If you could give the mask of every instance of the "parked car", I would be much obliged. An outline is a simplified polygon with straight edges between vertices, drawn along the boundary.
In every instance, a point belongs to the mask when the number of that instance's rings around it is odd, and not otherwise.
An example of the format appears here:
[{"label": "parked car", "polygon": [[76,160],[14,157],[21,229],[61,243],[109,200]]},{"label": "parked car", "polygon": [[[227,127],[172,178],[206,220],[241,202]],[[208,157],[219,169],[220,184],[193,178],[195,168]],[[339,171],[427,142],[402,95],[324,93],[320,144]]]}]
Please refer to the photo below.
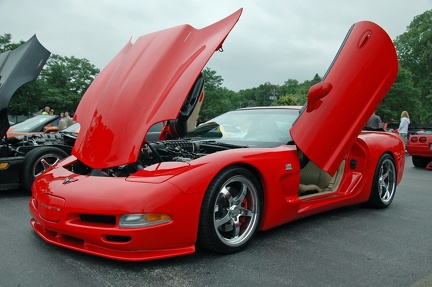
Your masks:
[{"label": "parked car", "polygon": [[58,119],[58,115],[37,115],[21,122],[13,125],[8,129],[7,133],[7,137],[11,137],[29,134],[34,133],[49,133],[58,132],[58,127],[54,125]]},{"label": "parked car", "polygon": [[[47,242],[78,251],[114,259],[135,261],[157,259],[193,253],[197,245],[219,253],[230,254],[245,249],[258,230],[266,230],[306,216],[344,206],[363,203],[378,208],[386,208],[391,204],[403,175],[405,156],[402,140],[396,134],[362,130],[372,112],[377,108],[396,78],[398,66],[396,52],[391,38],[376,24],[365,21],[353,25],[322,82],[309,89],[307,104],[303,107],[268,107],[246,108],[225,113],[193,129],[188,128],[196,123],[196,115],[204,97],[201,72],[214,52],[220,51],[223,43],[241,15],[242,9],[207,27],[199,29],[184,25],[141,36],[133,45],[130,41],[97,77],[87,90],[78,106],[75,116],[81,127],[70,156],[35,179],[30,202],[31,224],[35,232]],[[161,122],[163,126],[160,141],[146,142],[145,135],[152,126]],[[133,117],[117,112],[135,110]],[[230,125],[228,129],[218,127]]]},{"label": "parked car", "polygon": [[412,156],[412,162],[415,167],[426,168],[432,171],[432,129],[429,128],[425,129],[420,129],[410,135],[406,148],[408,153]]},{"label": "parked car", "polygon": [[56,131],[56,127],[49,127],[57,118],[57,116],[47,115],[40,115],[13,125],[8,121],[7,109],[11,98],[17,89],[24,84],[28,82],[36,79],[49,56],[50,52],[41,45],[35,35],[31,39],[14,50],[5,52],[0,54],[0,77],[1,81],[0,98],[0,190],[13,189],[21,187],[29,191],[35,177],[43,170],[56,163],[63,158],[70,154],[71,146],[66,146],[61,140],[63,137],[59,134],[43,134]]},{"label": "parked car", "polygon": [[34,133],[10,138],[6,141],[2,140],[0,147],[0,162],[8,167],[4,169],[0,169],[0,190],[21,188],[30,193],[34,179],[47,169],[56,164],[62,159],[70,155],[76,137],[75,126],[72,126],[62,131],[55,133]]}]

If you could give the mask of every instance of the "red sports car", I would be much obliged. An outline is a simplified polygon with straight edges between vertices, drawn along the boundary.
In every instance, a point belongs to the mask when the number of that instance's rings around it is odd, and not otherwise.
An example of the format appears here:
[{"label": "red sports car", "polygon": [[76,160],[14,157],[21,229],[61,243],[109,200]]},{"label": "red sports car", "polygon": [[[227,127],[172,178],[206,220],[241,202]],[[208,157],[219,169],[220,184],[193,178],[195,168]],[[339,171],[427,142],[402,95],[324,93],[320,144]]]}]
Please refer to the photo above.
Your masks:
[{"label": "red sports car", "polygon": [[415,167],[428,168],[426,169],[432,170],[432,130],[428,129],[418,131],[413,134],[411,134],[407,144],[406,148],[408,152],[412,157],[412,162]]},{"label": "red sports car", "polygon": [[[361,132],[364,126],[395,80],[398,64],[394,45],[383,29],[371,22],[360,22],[353,25],[323,80],[310,89],[305,107],[260,107],[235,110],[219,116],[193,129],[199,107],[203,99],[203,78],[199,75],[213,53],[221,49],[222,44],[242,13],[241,9],[226,18],[203,29],[184,25],[142,36],[134,44],[128,43],[91,84],[79,105],[75,115],[81,129],[70,156],[37,178],[33,186],[33,194],[29,203],[32,228],[47,242],[75,250],[109,258],[132,261],[156,259],[193,253],[197,245],[213,251],[228,254],[243,250],[259,230],[266,230],[303,217],[344,206],[363,203],[380,208],[388,207],[393,200],[397,186],[402,178],[405,160],[403,144],[397,134],[373,131]],[[160,141],[145,142],[145,135],[153,125],[164,123]],[[130,111],[134,111],[134,117],[124,116]]]}]

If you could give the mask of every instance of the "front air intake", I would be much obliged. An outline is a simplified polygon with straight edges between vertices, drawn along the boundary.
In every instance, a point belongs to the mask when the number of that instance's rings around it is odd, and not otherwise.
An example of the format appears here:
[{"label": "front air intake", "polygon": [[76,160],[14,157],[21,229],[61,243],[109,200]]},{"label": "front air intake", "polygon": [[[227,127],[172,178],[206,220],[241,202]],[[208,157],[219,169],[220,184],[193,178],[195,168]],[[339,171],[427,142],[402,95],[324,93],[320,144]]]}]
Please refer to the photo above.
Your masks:
[{"label": "front air intake", "polygon": [[106,224],[115,225],[116,221],[116,217],[115,216],[107,215],[103,215],[85,214],[80,214],[79,216],[81,220],[81,221],[95,223],[99,223]]}]

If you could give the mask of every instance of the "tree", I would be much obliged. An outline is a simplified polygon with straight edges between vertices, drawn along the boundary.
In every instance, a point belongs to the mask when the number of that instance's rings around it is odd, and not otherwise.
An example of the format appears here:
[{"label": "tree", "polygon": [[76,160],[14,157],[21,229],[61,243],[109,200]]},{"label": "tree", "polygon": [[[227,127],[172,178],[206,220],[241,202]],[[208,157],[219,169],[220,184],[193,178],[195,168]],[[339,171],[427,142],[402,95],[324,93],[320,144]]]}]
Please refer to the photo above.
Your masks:
[{"label": "tree", "polygon": [[223,83],[223,78],[219,75],[217,75],[217,72],[208,67],[206,67],[202,72],[202,74],[204,78],[204,84],[206,92],[208,90],[210,91],[221,87]]},{"label": "tree", "polygon": [[23,43],[25,42],[23,41],[22,41],[19,43],[12,43],[11,41],[12,35],[7,33],[3,35],[0,35],[0,53],[4,53],[3,52],[12,50],[16,48]]},{"label": "tree", "polygon": [[278,106],[295,105],[302,105],[305,104],[300,102],[300,101],[297,97],[289,95],[284,95],[280,97],[271,105]]},{"label": "tree", "polygon": [[9,114],[22,115],[30,116],[45,106],[48,106],[55,109],[55,113],[60,113],[60,111],[68,111],[73,113],[86,90],[96,76],[99,70],[86,59],[80,59],[73,57],[64,57],[59,55],[53,54],[48,60],[38,79],[25,85],[15,93],[11,100],[9,107]]},{"label": "tree", "polygon": [[45,84],[47,88],[44,94],[46,103],[46,105],[53,106],[64,111],[74,111],[83,95],[96,76],[100,71],[86,59],[80,59],[73,56],[71,57],[65,57],[54,54],[48,60],[47,64],[41,74],[40,78]]},{"label": "tree", "polygon": [[408,27],[406,32],[397,37],[394,42],[398,53],[399,62],[402,67],[406,69],[412,74],[414,86],[420,90],[420,100],[422,104],[417,111],[409,111],[411,116],[415,112],[419,114],[421,122],[432,124],[432,76],[431,78],[432,70],[432,10],[429,10],[415,17]]},{"label": "tree", "polygon": [[417,112],[421,110],[421,103],[419,99],[420,91],[419,89],[415,88],[413,81],[411,72],[400,66],[397,77],[395,82],[381,103],[376,112],[381,118],[385,122],[396,124],[399,124],[401,112],[404,110],[410,111],[410,114],[412,125],[421,123],[422,116]]},{"label": "tree", "polygon": [[294,94],[297,92],[299,85],[299,81],[294,79],[287,79],[289,80],[285,81],[281,88],[283,90],[284,94]]},{"label": "tree", "polygon": [[[39,77],[38,80],[26,84],[17,90],[12,98],[8,108],[9,114],[32,116],[33,114],[47,105],[54,108],[57,111],[65,111],[74,112],[85,91],[100,71],[86,59],[81,59],[74,57],[64,57],[59,55],[53,54],[48,60]],[[0,53],[14,49],[25,42],[11,43],[12,34],[5,34],[0,37]]]},{"label": "tree", "polygon": [[236,99],[235,92],[228,89],[222,87],[223,80],[221,76],[217,75],[216,71],[215,71],[207,67],[202,72],[204,79],[204,86],[205,98],[202,106],[200,112],[200,117],[199,121],[202,122],[210,119],[220,114],[228,111],[233,109],[238,106],[238,101]]}]

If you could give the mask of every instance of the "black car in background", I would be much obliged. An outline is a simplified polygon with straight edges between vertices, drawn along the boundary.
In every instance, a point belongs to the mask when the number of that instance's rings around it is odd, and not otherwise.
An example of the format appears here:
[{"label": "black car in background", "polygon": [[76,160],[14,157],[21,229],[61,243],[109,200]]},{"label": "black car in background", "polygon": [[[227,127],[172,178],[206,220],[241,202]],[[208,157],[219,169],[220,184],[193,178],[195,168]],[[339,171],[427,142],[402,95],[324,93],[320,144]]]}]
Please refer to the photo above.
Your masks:
[{"label": "black car in background", "polygon": [[[30,40],[11,51],[7,51],[0,54],[0,190],[13,189],[21,187],[27,190],[30,190],[35,177],[49,167],[55,164],[61,159],[67,156],[71,150],[71,145],[65,138],[63,133],[45,133],[50,132],[49,128],[56,116],[39,116],[28,120],[24,123],[14,125],[11,127],[8,117],[8,109],[9,103],[16,90],[26,83],[34,80],[37,78],[50,55],[49,51],[41,45],[35,35]],[[31,123],[29,128],[26,123]]]},{"label": "black car in background", "polygon": [[79,124],[75,124],[57,133],[35,133],[13,137],[1,140],[0,145],[0,190],[16,189],[20,187],[29,192],[31,191],[31,187],[35,178],[50,167],[56,164],[62,159],[70,155],[79,128]]}]

